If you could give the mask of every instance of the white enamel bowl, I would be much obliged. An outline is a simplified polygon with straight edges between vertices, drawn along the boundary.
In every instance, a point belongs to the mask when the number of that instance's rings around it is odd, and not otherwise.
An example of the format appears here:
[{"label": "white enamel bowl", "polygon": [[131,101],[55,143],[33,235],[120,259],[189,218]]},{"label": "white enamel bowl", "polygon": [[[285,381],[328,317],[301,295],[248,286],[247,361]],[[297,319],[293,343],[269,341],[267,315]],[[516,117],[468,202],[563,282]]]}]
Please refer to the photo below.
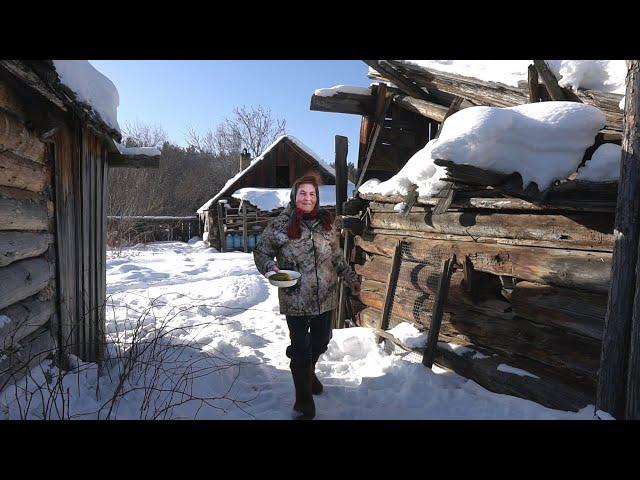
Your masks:
[{"label": "white enamel bowl", "polygon": [[265,275],[271,284],[280,288],[285,288],[290,287],[296,284],[301,275],[300,273],[295,271],[289,270],[280,270],[279,273],[287,273],[291,279],[291,280],[282,281],[274,280],[273,281],[270,277],[278,272],[271,271],[266,273]]}]

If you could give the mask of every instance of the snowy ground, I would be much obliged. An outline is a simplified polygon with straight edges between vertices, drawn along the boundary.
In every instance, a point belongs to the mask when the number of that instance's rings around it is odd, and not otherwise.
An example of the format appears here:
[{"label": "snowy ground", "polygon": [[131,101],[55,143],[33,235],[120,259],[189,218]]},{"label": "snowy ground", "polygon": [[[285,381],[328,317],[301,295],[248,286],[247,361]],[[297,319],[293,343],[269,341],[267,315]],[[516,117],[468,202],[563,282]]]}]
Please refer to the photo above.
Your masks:
[{"label": "snowy ground", "polygon": [[[26,383],[30,392],[39,381],[43,389],[64,392],[54,405],[46,396],[25,394],[25,385],[8,388],[0,397],[0,418],[109,418],[126,419],[149,418],[222,419],[289,419],[294,396],[291,376],[284,351],[289,342],[285,317],[279,314],[276,288],[257,272],[250,253],[218,253],[200,243],[161,242],[108,253],[107,282],[109,305],[107,312],[108,360],[100,373],[95,364],[76,363],[74,370],[64,376],[47,362],[36,368]],[[328,350],[318,362],[318,375],[325,386],[324,394],[315,397],[318,419],[593,419],[593,406],[576,413],[552,410],[530,401],[490,392],[474,382],[435,366],[429,371],[421,363],[386,354],[369,329],[348,328],[335,331]],[[139,356],[127,376],[127,358],[131,358],[129,343],[137,338]],[[30,400],[29,413],[24,413]]]}]

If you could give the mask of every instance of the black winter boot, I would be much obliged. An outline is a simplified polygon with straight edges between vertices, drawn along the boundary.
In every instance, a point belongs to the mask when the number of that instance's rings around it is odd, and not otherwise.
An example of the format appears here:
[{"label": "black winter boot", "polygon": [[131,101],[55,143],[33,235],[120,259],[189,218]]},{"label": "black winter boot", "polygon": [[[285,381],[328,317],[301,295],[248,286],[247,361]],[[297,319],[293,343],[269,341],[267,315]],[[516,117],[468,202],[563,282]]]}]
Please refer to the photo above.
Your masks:
[{"label": "black winter boot", "polygon": [[317,377],[315,373],[315,371],[316,361],[311,364],[311,386],[312,394],[317,395],[323,392],[323,386],[322,384]]},{"label": "black winter boot", "polygon": [[311,388],[311,371],[309,366],[303,366],[305,367],[291,365],[291,370],[295,388],[296,400],[293,409],[297,419],[313,419],[315,416],[315,405],[313,399]]}]

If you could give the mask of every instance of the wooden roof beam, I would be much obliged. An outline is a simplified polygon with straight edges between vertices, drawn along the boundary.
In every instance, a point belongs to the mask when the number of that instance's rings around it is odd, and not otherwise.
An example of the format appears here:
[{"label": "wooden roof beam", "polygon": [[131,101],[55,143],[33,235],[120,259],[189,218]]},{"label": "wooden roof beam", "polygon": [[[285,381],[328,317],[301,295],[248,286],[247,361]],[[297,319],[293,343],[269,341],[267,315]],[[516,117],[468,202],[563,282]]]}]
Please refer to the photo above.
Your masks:
[{"label": "wooden roof beam", "polygon": [[315,111],[323,111],[328,112],[352,114],[365,116],[374,114],[375,110],[375,97],[371,95],[339,92],[332,96],[324,96],[312,95],[310,106],[310,110]]},{"label": "wooden roof beam", "polygon": [[108,155],[108,166],[111,168],[159,168],[159,156],[137,155],[127,155],[119,153],[111,152]]}]

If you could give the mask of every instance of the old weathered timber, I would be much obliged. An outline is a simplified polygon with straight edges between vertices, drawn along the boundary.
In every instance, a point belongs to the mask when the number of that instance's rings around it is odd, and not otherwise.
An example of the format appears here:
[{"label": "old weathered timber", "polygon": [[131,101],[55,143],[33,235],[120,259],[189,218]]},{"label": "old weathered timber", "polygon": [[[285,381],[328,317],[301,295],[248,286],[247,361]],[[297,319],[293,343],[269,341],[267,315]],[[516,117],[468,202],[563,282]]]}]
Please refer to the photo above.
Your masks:
[{"label": "old weathered timber", "polygon": [[387,279],[387,286],[385,296],[385,301],[381,318],[380,327],[382,330],[386,330],[388,326],[388,320],[391,313],[391,309],[393,305],[393,299],[399,272],[401,263],[402,249],[402,241],[398,240],[395,246]]},{"label": "old weathered timber", "polygon": [[348,138],[340,135],[335,135],[335,164],[336,180],[335,178],[336,186],[336,215],[343,215],[343,203],[347,200],[348,172],[347,162],[348,148]]},{"label": "old weathered timber", "polygon": [[538,73],[535,65],[530,65],[528,68],[528,77],[529,99],[529,103],[535,103],[540,101],[539,88]]},{"label": "old weathered timber", "polygon": [[394,230],[410,230],[475,237],[494,237],[516,239],[528,239],[555,242],[560,245],[584,244],[594,246],[612,247],[613,241],[613,219],[611,215],[595,213],[586,214],[578,213],[567,213],[563,215],[542,215],[495,213],[447,212],[440,215],[432,215],[428,213],[411,213],[405,216],[392,213],[372,212],[370,227]]},{"label": "old weathered timber", "polygon": [[[553,369],[538,362],[519,356],[515,357],[472,343],[468,338],[448,331],[449,326],[445,320],[442,326],[440,341],[463,346],[471,350],[461,354],[450,352],[441,342],[437,345],[434,363],[449,368],[494,392],[507,394],[529,399],[553,408],[576,411],[592,403],[595,389],[593,385],[586,385],[574,376],[566,375],[564,370]],[[360,325],[377,329],[376,321],[379,319],[380,311],[373,308],[366,308],[360,312]],[[515,375],[497,370],[501,363],[525,370],[537,377]],[[390,328],[405,320],[391,317]],[[415,348],[414,352],[423,353],[423,349]],[[476,356],[476,352],[481,352],[484,356]]]},{"label": "old weathered timber", "polygon": [[0,151],[0,186],[12,187],[21,189],[25,189],[34,192],[42,192],[45,186],[49,184],[50,172],[43,164],[24,159],[12,153]]},{"label": "old weathered timber", "polygon": [[0,267],[8,265],[16,261],[41,255],[48,249],[49,245],[53,240],[53,235],[46,233],[16,232],[4,232],[0,231]]},{"label": "old weathered timber", "polygon": [[422,364],[429,368],[432,367],[437,342],[441,326],[444,307],[448,299],[449,287],[450,279],[455,267],[455,255],[453,257],[444,261],[438,284],[438,290],[434,302],[426,347],[422,359]]},{"label": "old weathered timber", "polygon": [[159,156],[137,155],[128,155],[112,152],[108,156],[108,164],[110,168],[124,167],[129,168],[159,168]]},{"label": "old weathered timber", "polygon": [[414,112],[426,117],[437,121],[438,122],[443,122],[447,113],[448,108],[442,105],[424,100],[405,95],[393,95],[393,102],[410,111]]},{"label": "old weathered timber", "polygon": [[565,101],[566,98],[562,89],[558,84],[558,82],[555,76],[551,71],[544,60],[533,60],[535,66],[538,73],[542,79],[550,95],[552,100],[557,101]]},{"label": "old weathered timber", "polygon": [[371,95],[340,92],[338,92],[331,96],[324,96],[312,95],[310,106],[310,110],[315,111],[320,111],[360,115],[365,116],[374,114],[375,106],[375,97]]},{"label": "old weathered timber", "polygon": [[6,187],[0,187],[0,230],[29,230],[44,231],[48,229],[48,214],[47,205],[44,199],[24,198],[16,198],[15,192],[8,192]]},{"label": "old weathered timber", "polygon": [[222,203],[218,202],[216,206],[217,210],[217,225],[219,233],[220,239],[220,251],[225,253],[226,249],[226,240],[224,232],[224,207]]},{"label": "old weathered timber", "polygon": [[[529,99],[528,87],[525,82],[524,87],[515,87],[495,82],[486,82],[478,79],[431,69],[394,60],[390,60],[386,62],[397,70],[401,70],[406,76],[422,87],[432,90],[432,96],[441,93],[460,96],[466,99],[474,105],[481,105],[501,107],[509,107],[528,103]],[[597,107],[605,113],[607,129],[617,131],[622,131],[622,113],[618,106],[622,95],[582,89],[575,93],[581,102]],[[369,77],[378,79],[391,80],[383,75],[373,72]]]},{"label": "old weathered timber", "polygon": [[510,298],[513,310],[516,315],[542,323],[556,326],[571,332],[587,336],[596,340],[601,341],[607,304],[607,296],[603,294],[598,294],[523,281],[516,284]]},{"label": "old weathered timber", "polygon": [[424,100],[429,100],[428,92],[415,85],[408,79],[404,78],[392,68],[385,64],[384,61],[368,60],[364,60],[365,63],[375,70],[379,72],[407,93],[416,98]]},{"label": "old weathered timber", "polygon": [[371,138],[368,142],[367,152],[364,160],[364,164],[362,165],[359,178],[356,186],[356,190],[362,185],[368,165],[370,161],[375,148],[378,142],[378,138],[381,130],[391,101],[391,97],[386,97],[386,87],[383,83],[378,89],[378,96],[376,110],[376,121]]},{"label": "old weathered timber", "polygon": [[615,223],[615,244],[613,252],[610,289],[603,337],[596,407],[620,419],[625,418],[627,395],[627,381],[630,341],[638,332],[637,328],[632,334],[632,321],[636,290],[636,268],[640,227],[637,216],[640,206],[640,137],[638,133],[637,117],[640,112],[640,103],[637,95],[640,90],[640,62],[632,59],[627,76],[624,135],[622,145],[621,171],[620,175]]},{"label": "old weathered timber", "polygon": [[0,327],[0,349],[6,349],[18,343],[25,337],[44,325],[48,321],[55,311],[55,306],[52,299],[40,299],[36,295],[2,310],[0,310],[0,314],[7,317],[11,320]]},{"label": "old weathered timber", "polygon": [[45,144],[39,140],[35,134],[27,129],[23,122],[17,117],[11,113],[0,108],[0,151],[7,150],[26,158],[42,163],[44,160],[46,148]]},{"label": "old weathered timber", "polygon": [[45,260],[41,258],[29,259],[13,263],[6,267],[0,268],[0,310],[31,296],[37,293],[44,288],[53,277],[50,264]]},{"label": "old weathered timber", "polygon": [[[607,252],[596,252],[493,244],[469,242],[446,241],[405,237],[396,237],[389,235],[375,235],[369,238],[355,237],[355,244],[367,252],[390,257],[398,240],[402,239],[411,247],[422,249],[437,249],[441,251],[449,251],[460,259],[468,254],[476,270],[489,272],[498,275],[507,275],[534,282],[581,289],[594,292],[607,292],[609,287],[611,263],[611,254]],[[382,257],[376,261],[385,262]]]}]

